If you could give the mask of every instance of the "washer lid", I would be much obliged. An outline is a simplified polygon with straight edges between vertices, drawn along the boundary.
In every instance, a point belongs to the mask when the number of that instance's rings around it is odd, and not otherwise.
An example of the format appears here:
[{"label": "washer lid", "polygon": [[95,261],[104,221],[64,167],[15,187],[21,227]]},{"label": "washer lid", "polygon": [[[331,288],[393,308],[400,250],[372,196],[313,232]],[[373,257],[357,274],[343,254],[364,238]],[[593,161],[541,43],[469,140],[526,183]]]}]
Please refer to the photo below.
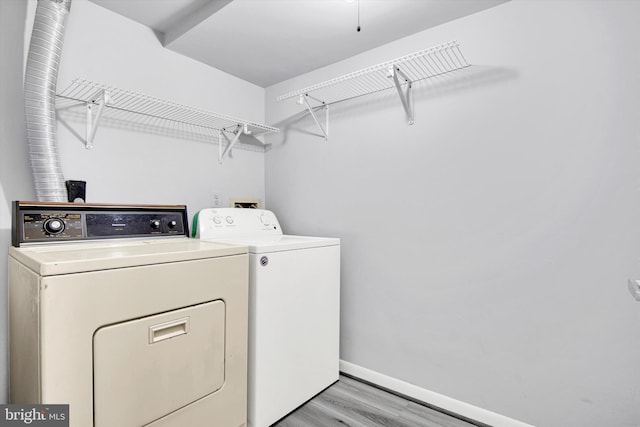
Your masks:
[{"label": "washer lid", "polygon": [[40,275],[45,276],[156,264],[235,255],[248,253],[246,245],[219,242],[217,243],[194,239],[178,238],[134,239],[127,239],[96,242],[81,242],[77,243],[61,242],[56,244],[38,245],[17,248],[9,247],[9,255]]},{"label": "washer lid", "polygon": [[287,235],[272,235],[268,236],[240,236],[232,238],[227,238],[211,241],[220,242],[225,242],[248,246],[250,253],[258,254],[263,253],[296,250],[320,247],[333,246],[340,245],[340,238],[334,238]]}]

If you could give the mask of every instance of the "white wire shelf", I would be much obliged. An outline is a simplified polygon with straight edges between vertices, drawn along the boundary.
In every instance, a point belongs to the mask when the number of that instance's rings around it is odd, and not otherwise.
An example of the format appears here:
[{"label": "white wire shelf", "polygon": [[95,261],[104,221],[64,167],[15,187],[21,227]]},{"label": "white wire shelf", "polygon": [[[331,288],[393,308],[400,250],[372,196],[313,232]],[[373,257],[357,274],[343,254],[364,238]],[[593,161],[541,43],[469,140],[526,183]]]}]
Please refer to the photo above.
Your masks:
[{"label": "white wire shelf", "polygon": [[[324,108],[328,118],[328,106],[343,101],[393,88],[397,89],[408,117],[409,124],[413,124],[413,114],[411,98],[411,88],[415,82],[443,75],[470,66],[462,53],[459,43],[455,41],[451,41],[372,66],[278,96],[276,100],[280,101],[297,97],[299,105],[305,104],[319,127],[328,139],[328,130],[323,129],[315,114],[315,109]],[[320,103],[312,108],[307,98]]]},{"label": "white wire shelf", "polygon": [[[280,132],[277,128],[230,116],[206,111],[150,96],[83,79],[73,79],[71,84],[57,95],[56,107],[59,113],[85,114],[87,122],[86,134],[83,139],[87,148],[91,148],[96,130],[99,122],[116,126],[126,124],[131,128],[139,130],[147,130],[151,133],[208,141],[217,138],[220,145],[219,161],[238,141],[242,134],[254,136]],[[222,153],[223,137],[229,143]]]}]

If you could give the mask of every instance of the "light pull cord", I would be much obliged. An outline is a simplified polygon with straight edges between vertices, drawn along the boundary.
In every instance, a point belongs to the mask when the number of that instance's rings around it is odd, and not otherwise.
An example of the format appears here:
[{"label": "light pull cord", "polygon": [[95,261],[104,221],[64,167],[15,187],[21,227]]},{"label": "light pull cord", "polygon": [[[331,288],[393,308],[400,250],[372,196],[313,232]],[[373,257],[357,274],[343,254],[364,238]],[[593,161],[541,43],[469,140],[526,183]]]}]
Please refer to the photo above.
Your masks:
[{"label": "light pull cord", "polygon": [[357,0],[357,9],[358,7],[357,14],[357,32],[359,32],[361,31],[360,20],[360,0]]}]

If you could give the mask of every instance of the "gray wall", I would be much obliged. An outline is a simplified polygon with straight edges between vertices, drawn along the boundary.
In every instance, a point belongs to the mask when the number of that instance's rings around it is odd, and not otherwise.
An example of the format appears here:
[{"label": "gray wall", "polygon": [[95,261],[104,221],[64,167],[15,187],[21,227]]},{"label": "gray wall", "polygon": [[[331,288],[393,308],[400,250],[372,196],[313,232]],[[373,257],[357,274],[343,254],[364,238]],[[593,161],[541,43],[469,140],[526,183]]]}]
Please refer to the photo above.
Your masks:
[{"label": "gray wall", "polygon": [[[640,303],[635,302],[626,289],[627,278],[640,276],[640,199],[639,195],[640,61],[638,57],[640,2],[628,1],[515,1],[442,25],[266,89],[267,122],[283,126],[283,134],[268,138],[273,146],[266,156],[267,207],[275,211],[287,233],[342,237],[342,326],[341,359],[509,417],[540,426],[637,426],[640,419],[640,339]],[[397,94],[389,92],[332,106],[329,142],[309,134],[319,131],[293,100],[276,102],[275,96],[453,39],[458,39],[473,68],[420,85],[415,90],[415,125],[407,126]],[[376,31],[365,24],[362,31]]]},{"label": "gray wall", "polygon": [[[264,198],[264,154],[246,143],[246,150],[233,149],[233,157],[218,165],[218,146],[214,143],[198,142],[100,126],[97,131],[93,150],[86,150],[82,142],[65,127],[60,125],[58,145],[65,179],[87,180],[87,200],[91,202],[186,204],[191,215],[213,204],[213,192],[219,193],[222,206],[227,206],[230,197]],[[62,91],[76,76],[147,94],[210,111],[222,113],[260,123],[264,122],[264,89],[163,48],[151,30],[85,0],[74,0],[68,22],[57,88]],[[10,208],[11,200],[32,200],[35,196],[28,160],[24,126],[23,95],[22,91],[25,44],[30,38],[36,2],[29,0],[0,0],[0,101],[2,105],[0,112],[0,299],[0,332],[0,402],[7,401],[6,281],[7,249],[10,244],[11,217]],[[84,123],[69,122],[76,133],[84,134]]]}]

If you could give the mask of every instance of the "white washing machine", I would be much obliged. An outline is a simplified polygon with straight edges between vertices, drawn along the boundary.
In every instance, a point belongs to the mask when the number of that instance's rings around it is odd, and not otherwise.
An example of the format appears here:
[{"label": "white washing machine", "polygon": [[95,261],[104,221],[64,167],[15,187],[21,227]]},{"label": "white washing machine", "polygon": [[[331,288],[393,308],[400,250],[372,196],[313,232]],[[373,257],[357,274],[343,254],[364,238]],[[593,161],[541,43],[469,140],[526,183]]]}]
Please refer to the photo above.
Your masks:
[{"label": "white washing machine", "polygon": [[202,210],[195,217],[192,231],[200,239],[241,244],[249,246],[249,364],[248,425],[252,427],[268,427],[339,379],[340,239],[330,238],[284,235],[275,215],[268,210],[223,208]]},{"label": "white washing machine", "polygon": [[41,404],[70,404],[70,427],[198,427],[211,426],[238,427],[246,425],[248,259],[247,246],[199,241],[188,237],[186,208],[182,206],[125,206],[61,204],[30,202],[14,202],[13,245],[9,251],[9,305],[10,403]]}]

